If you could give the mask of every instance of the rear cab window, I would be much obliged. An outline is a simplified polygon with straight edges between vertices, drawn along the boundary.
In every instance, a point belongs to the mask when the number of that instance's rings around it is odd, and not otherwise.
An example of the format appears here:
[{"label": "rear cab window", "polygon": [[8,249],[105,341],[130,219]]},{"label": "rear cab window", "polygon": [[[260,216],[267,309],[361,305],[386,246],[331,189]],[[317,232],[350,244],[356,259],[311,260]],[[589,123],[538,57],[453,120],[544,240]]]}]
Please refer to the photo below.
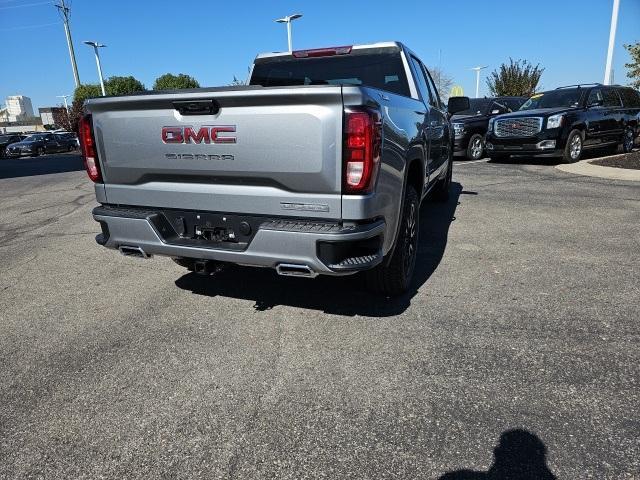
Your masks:
[{"label": "rear cab window", "polygon": [[262,58],[256,59],[250,81],[250,85],[260,85],[264,87],[312,85],[347,85],[366,86],[409,97],[410,91],[399,49],[363,49],[354,50],[347,54],[319,57],[297,58],[288,55]]}]

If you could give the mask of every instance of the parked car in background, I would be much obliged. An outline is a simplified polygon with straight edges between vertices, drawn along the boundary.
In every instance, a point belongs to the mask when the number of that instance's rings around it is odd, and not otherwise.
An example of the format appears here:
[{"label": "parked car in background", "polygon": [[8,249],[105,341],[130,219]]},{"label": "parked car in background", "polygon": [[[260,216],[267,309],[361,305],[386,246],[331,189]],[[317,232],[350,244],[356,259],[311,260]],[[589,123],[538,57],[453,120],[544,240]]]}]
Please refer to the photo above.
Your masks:
[{"label": "parked car in background", "polygon": [[455,138],[454,147],[456,152],[463,152],[464,156],[471,160],[477,160],[483,157],[484,149],[485,136],[488,127],[489,119],[497,115],[507,113],[518,110],[527,99],[526,97],[498,97],[488,98],[482,98],[470,99],[470,108],[452,116],[453,127],[455,134]]},{"label": "parked car in background", "polygon": [[96,242],[121,253],[144,258],[153,254],[173,257],[176,262],[197,273],[211,274],[226,263],[274,268],[279,275],[306,277],[351,275],[365,270],[368,287],[388,295],[397,295],[409,288],[417,256],[421,201],[428,195],[439,202],[448,199],[452,175],[453,135],[447,110],[452,113],[469,108],[468,97],[453,97],[445,107],[426,67],[413,52],[397,41],[367,45],[346,46],[260,55],[255,60],[249,86],[154,92],[150,94],[90,99],[85,105],[88,114],[80,123],[84,162],[101,205],[92,211],[102,228]]},{"label": "parked car in background", "polygon": [[68,142],[61,142],[59,138],[54,134],[50,133],[36,133],[25,138],[21,141],[10,145],[7,149],[8,156],[17,157],[24,155],[37,156],[48,153],[52,153],[64,151],[68,151]]},{"label": "parked car in background", "polygon": [[65,147],[67,151],[73,151],[79,147],[79,142],[78,138],[76,134],[72,132],[58,132],[54,134],[57,140]]},{"label": "parked car in background", "polygon": [[18,134],[0,134],[0,158],[5,157],[7,147],[12,144],[17,143],[23,140],[27,136]]},{"label": "parked car in background", "polygon": [[606,86],[599,84],[586,84],[564,87],[535,94],[523,104],[519,111],[498,116],[490,119],[485,145],[489,156],[493,159],[503,159],[513,154],[561,157],[566,163],[577,162],[581,157],[585,149],[604,149],[610,153],[617,152],[621,144],[624,152],[631,151],[640,132],[640,92],[629,87],[617,86]]}]

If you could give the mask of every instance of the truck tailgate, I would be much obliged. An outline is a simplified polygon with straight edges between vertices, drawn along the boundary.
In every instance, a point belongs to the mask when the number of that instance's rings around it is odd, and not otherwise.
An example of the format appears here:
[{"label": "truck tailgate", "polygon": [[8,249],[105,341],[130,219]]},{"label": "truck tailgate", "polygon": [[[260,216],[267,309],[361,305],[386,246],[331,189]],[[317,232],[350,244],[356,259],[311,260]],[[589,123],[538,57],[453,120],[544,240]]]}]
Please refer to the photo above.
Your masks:
[{"label": "truck tailgate", "polygon": [[[341,217],[342,93],[339,86],[266,88],[254,87],[205,89],[194,91],[94,99],[87,103],[88,112],[92,113],[95,137],[108,203],[236,213],[334,218]],[[208,104],[215,105],[211,112],[188,112],[184,109],[190,103],[199,108]]]}]

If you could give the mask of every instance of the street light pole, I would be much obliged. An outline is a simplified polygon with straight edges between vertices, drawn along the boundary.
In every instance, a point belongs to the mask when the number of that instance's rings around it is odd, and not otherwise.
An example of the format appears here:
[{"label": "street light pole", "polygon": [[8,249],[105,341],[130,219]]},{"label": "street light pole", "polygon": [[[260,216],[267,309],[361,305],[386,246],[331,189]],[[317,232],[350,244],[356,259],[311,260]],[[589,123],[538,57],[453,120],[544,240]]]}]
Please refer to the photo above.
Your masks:
[{"label": "street light pole", "polygon": [[620,0],[613,0],[613,7],[610,28],[610,32],[608,48],[605,71],[604,80],[604,84],[607,85],[611,84],[613,80],[612,75],[612,70],[613,52],[615,44],[615,40]]},{"label": "street light pole", "polygon": [[106,96],[106,94],[103,77],[98,49],[99,48],[106,47],[106,45],[97,42],[91,41],[84,41],[85,44],[93,47],[95,53],[96,63],[100,81],[102,96]]},{"label": "street light pole", "polygon": [[65,30],[69,53],[71,61],[75,84],[76,88],[80,86],[80,82],[78,72],[73,44],[70,32],[69,21],[69,13],[70,9],[65,4],[65,0],[60,0],[60,4],[55,6],[59,11],[63,19],[64,26]]},{"label": "street light pole", "polygon": [[292,35],[291,22],[296,19],[302,17],[302,14],[295,14],[287,16],[282,18],[274,20],[278,23],[287,23],[288,46],[288,50],[290,54],[292,51]]},{"label": "street light pole", "polygon": [[478,66],[476,67],[470,68],[476,72],[476,87],[475,98],[479,98],[479,89],[480,71],[483,69],[487,68],[487,66]]},{"label": "street light pole", "polygon": [[65,108],[67,111],[68,113],[68,107],[67,98],[71,96],[69,95],[60,95],[56,97],[58,98],[62,98],[64,102]]}]

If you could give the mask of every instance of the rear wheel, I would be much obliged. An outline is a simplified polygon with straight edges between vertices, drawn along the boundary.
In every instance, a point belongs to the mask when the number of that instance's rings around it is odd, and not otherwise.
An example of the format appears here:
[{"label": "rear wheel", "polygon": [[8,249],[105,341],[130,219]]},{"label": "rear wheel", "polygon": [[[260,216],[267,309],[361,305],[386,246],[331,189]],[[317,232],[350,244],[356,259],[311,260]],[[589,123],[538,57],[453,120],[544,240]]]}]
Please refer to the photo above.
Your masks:
[{"label": "rear wheel", "polygon": [[419,228],[419,208],[420,204],[418,194],[414,188],[408,185],[406,190],[400,228],[396,242],[391,258],[366,273],[367,286],[372,291],[389,296],[398,296],[407,290],[410,284],[415,266],[417,253]]},{"label": "rear wheel", "polygon": [[634,133],[632,128],[630,127],[626,127],[626,128],[623,135],[623,140],[622,144],[623,150],[624,153],[628,153],[631,152],[634,146]]},{"label": "rear wheel", "polygon": [[583,150],[583,138],[581,132],[578,130],[572,130],[569,135],[567,141],[564,151],[563,156],[563,161],[566,163],[574,163],[580,160]]},{"label": "rear wheel", "polygon": [[484,151],[484,139],[482,135],[478,134],[475,134],[470,138],[466,153],[467,158],[471,160],[478,160],[482,158]]}]

